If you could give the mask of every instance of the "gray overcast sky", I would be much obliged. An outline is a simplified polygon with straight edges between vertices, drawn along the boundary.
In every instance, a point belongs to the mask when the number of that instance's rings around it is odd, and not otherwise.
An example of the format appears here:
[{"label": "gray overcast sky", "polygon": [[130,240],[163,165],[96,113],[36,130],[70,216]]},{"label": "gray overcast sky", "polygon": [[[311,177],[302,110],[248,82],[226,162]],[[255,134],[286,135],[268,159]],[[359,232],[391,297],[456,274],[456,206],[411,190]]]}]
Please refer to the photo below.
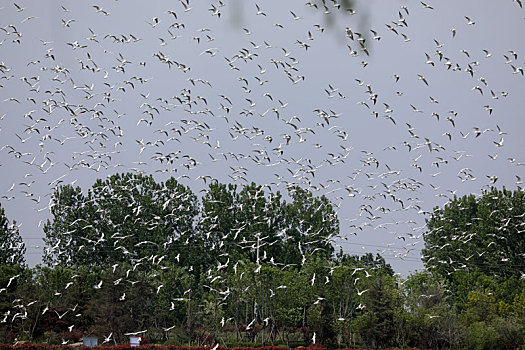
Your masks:
[{"label": "gray overcast sky", "polygon": [[[74,183],[87,190],[97,178],[124,171],[142,171],[161,180],[174,176],[197,192],[205,186],[198,175],[209,175],[221,182],[245,182],[232,171],[245,166],[248,180],[270,185],[273,191],[286,192],[286,182],[297,183],[318,195],[325,194],[337,205],[343,239],[336,241],[349,253],[381,252],[398,272],[406,273],[423,266],[419,260],[425,214],[455,194],[478,193],[497,178],[496,185],[514,189],[524,177],[523,140],[525,100],[525,38],[525,11],[513,0],[428,1],[429,9],[417,1],[355,1],[355,14],[341,14],[330,0],[316,9],[302,1],[257,1],[228,1],[192,1],[187,5],[177,1],[37,1],[1,2],[0,159],[0,201],[10,219],[16,220],[27,247],[27,259],[31,266],[41,261],[43,231],[41,221],[49,218],[49,195],[56,184]],[[169,167],[152,158],[156,152],[177,154],[178,158]],[[93,111],[74,117],[64,106],[77,113],[84,107]],[[370,57],[360,48],[360,38],[365,38]],[[359,209],[370,204],[372,215]],[[405,205],[392,200],[391,193]]]}]

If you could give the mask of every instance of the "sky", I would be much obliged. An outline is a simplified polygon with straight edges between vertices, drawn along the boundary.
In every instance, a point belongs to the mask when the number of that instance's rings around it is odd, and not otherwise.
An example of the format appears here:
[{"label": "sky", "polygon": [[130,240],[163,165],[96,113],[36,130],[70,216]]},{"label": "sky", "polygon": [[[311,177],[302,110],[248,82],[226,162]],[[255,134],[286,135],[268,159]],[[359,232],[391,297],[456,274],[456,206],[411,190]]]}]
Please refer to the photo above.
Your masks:
[{"label": "sky", "polygon": [[[206,187],[201,176],[209,176],[221,182],[242,184],[253,181],[286,194],[287,185],[298,184],[318,196],[326,195],[335,205],[342,229],[334,244],[351,254],[380,253],[402,275],[423,268],[420,258],[426,219],[434,207],[446,204],[454,195],[477,194],[493,185],[515,190],[525,178],[524,164],[525,58],[525,12],[516,0],[413,1],[353,1],[350,9],[336,2],[270,1],[192,1],[73,1],[0,1],[0,177],[0,202],[10,220],[16,220],[27,248],[26,259],[30,266],[41,263],[43,223],[49,219],[50,195],[57,185],[74,184],[86,190],[98,179],[120,172],[144,172],[163,182],[172,175],[196,193]],[[160,163],[158,155],[176,154],[173,164]]]}]

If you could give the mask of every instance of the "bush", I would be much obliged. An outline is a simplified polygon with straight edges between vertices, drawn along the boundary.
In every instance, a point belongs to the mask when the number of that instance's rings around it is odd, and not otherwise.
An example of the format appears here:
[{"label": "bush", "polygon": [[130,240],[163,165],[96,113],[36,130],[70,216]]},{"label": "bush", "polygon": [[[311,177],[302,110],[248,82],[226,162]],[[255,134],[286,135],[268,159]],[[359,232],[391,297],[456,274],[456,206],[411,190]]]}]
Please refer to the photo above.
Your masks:
[{"label": "bush", "polygon": [[521,345],[525,345],[525,326],[518,320],[512,317],[507,318],[497,318],[491,322],[499,336],[500,335],[502,343],[499,345],[511,349],[517,348]]},{"label": "bush", "polygon": [[[132,347],[128,344],[120,344],[116,346],[105,345],[103,346],[98,346],[91,348],[81,346],[77,348],[67,345],[53,345],[29,343],[24,343],[19,345],[0,344],[0,350],[66,350],[76,349],[85,350],[211,350],[216,346],[208,346],[194,347],[186,346],[164,345],[166,346],[150,344],[143,345],[136,347]],[[271,346],[251,347],[240,347],[227,348],[220,346],[215,350],[289,350],[291,349],[284,346]],[[306,347],[300,347],[301,350],[326,350],[326,347],[319,344],[313,344]]]},{"label": "bush", "polygon": [[494,327],[484,322],[473,322],[468,328],[467,341],[467,345],[468,349],[477,350],[493,349],[497,348],[501,345],[503,340],[501,336]]}]

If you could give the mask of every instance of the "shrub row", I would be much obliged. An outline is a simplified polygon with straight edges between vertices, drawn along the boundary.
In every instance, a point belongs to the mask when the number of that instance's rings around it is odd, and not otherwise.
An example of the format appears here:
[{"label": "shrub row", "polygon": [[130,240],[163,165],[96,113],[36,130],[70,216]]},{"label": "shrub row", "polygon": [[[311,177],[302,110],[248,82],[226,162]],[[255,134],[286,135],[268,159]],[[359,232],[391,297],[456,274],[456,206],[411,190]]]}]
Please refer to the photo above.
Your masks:
[{"label": "shrub row", "polygon": [[[251,347],[237,347],[227,348],[220,346],[217,347],[213,346],[186,346],[164,345],[145,344],[137,347],[132,347],[128,344],[110,345],[106,345],[91,347],[68,345],[53,345],[29,343],[24,343],[15,345],[7,344],[0,344],[0,350],[68,350],[74,349],[85,350],[164,350],[291,350],[284,346],[273,346]],[[317,344],[306,347],[295,348],[297,349],[306,350],[326,350],[326,348]]]},{"label": "shrub row", "polygon": [[[53,345],[28,343],[14,345],[8,344],[0,344],[0,350],[10,350],[14,349],[19,350],[69,350],[73,349],[84,350],[163,350],[293,350],[326,350],[326,348],[320,344],[312,344],[306,347],[288,348],[284,346],[274,346],[248,347],[237,347],[227,348],[220,346],[216,347],[212,346],[202,346],[198,347],[188,346],[160,345],[149,344],[136,347],[132,347],[128,344],[120,344],[115,346],[109,345],[98,346],[90,348],[83,346],[61,345]],[[342,350],[364,350],[366,349],[354,348],[339,349]],[[408,350],[420,350],[419,349],[412,349],[405,349]]]}]

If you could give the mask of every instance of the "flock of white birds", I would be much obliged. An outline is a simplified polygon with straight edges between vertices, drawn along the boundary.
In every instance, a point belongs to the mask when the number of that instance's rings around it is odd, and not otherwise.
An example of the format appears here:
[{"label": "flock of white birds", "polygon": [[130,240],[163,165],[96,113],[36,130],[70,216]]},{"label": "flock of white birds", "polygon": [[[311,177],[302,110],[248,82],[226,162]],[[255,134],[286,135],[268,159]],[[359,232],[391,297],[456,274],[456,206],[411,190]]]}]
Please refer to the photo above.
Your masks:
[{"label": "flock of white birds", "polygon": [[189,1],[127,2],[114,0],[101,3],[40,1],[1,2],[0,16],[0,201],[10,219],[16,220],[27,247],[27,261],[37,264],[43,251],[42,228],[54,203],[50,195],[58,185],[71,184],[87,189],[97,179],[119,172],[150,174],[162,181],[172,176],[198,193],[212,181],[243,184],[254,181],[270,191],[286,193],[289,186],[299,185],[318,196],[326,195],[337,209],[341,231],[331,242],[349,253],[380,252],[399,272],[421,267],[420,252],[423,245],[424,220],[435,206],[442,206],[455,195],[478,193],[489,186],[522,187],[525,122],[524,32],[525,17],[520,0],[491,1],[387,1],[285,1]]}]

